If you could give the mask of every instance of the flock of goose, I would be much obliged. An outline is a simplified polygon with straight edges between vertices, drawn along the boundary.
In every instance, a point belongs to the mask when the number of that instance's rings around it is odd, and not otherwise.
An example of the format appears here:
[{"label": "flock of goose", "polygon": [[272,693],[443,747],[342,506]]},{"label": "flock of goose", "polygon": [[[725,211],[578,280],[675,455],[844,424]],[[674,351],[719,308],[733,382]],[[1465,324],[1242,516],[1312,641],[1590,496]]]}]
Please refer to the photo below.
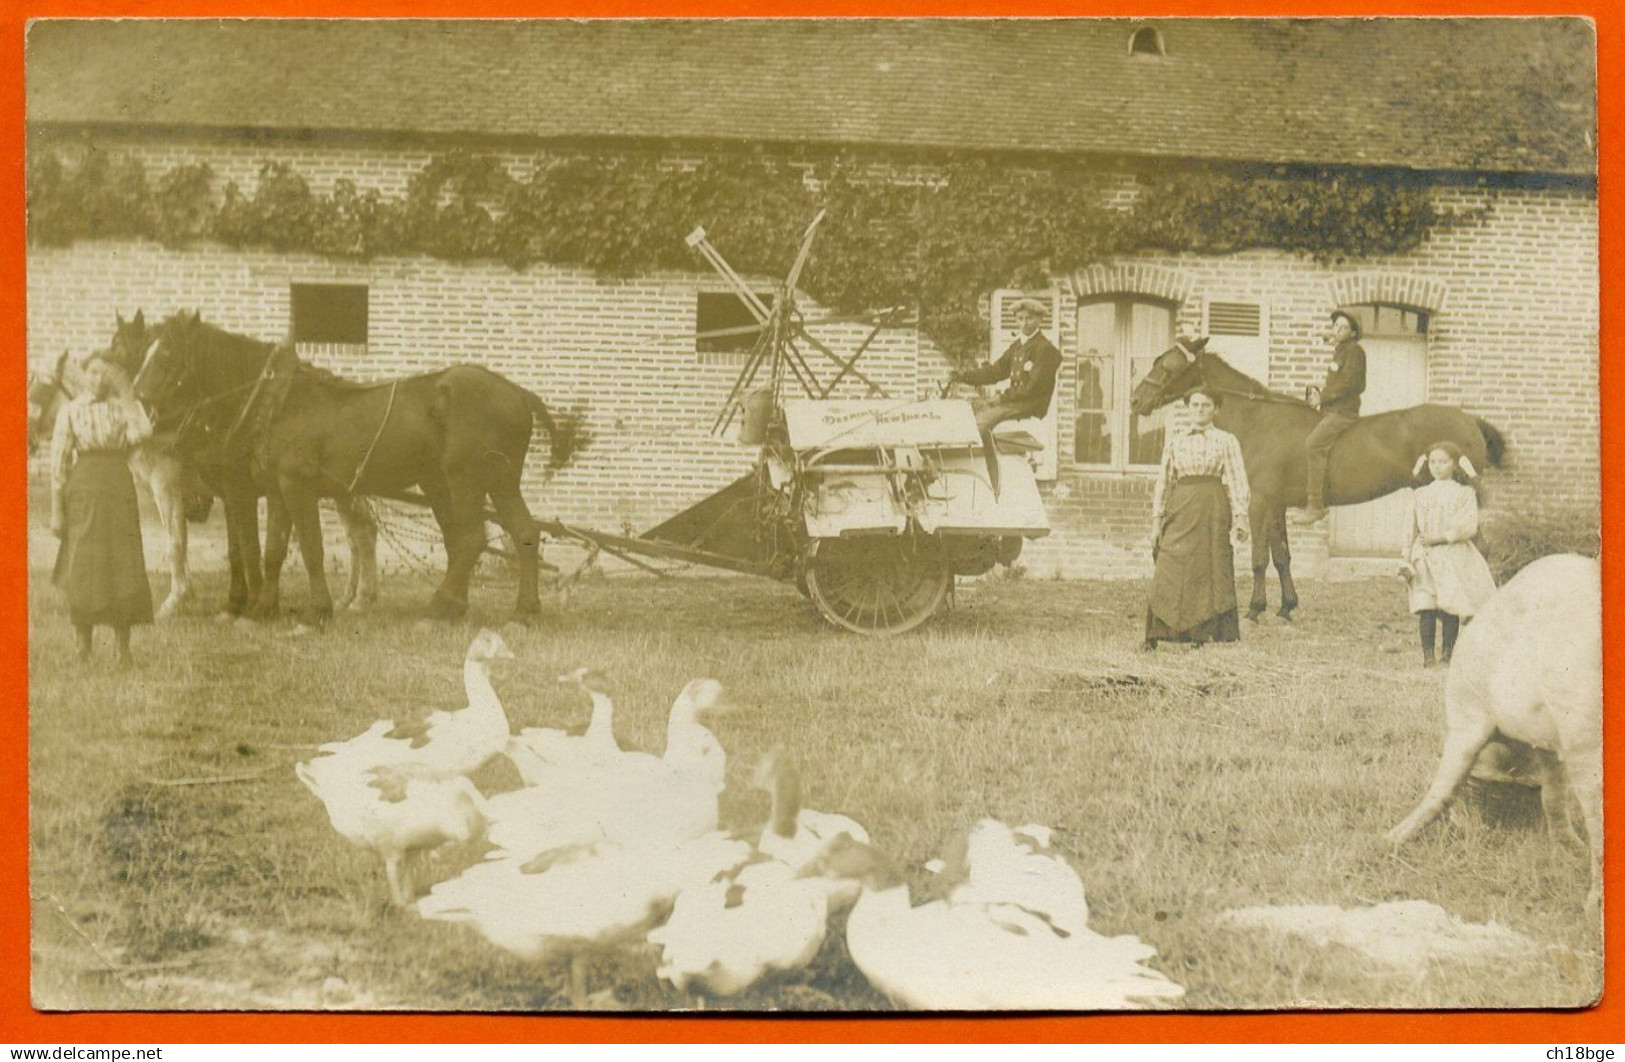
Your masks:
[{"label": "flock of goose", "polygon": [[[900,1007],[944,1010],[1022,1009],[1093,1010],[1152,1006],[1178,999],[1184,989],[1144,964],[1156,951],[1133,936],[1106,937],[1090,930],[1082,881],[1062,856],[1050,849],[1048,829],[982,820],[944,860],[929,863],[935,900],[915,905],[902,871],[852,818],[802,808],[799,774],[780,749],[763,758],[752,783],[772,793],[770,818],[756,833],[720,830],[717,799],[725,787],[726,752],[705,722],[731,708],[718,681],[698,678],[684,686],[672,707],[662,756],[621,749],[613,736],[613,705],[596,674],[581,670],[569,676],[593,702],[591,721],[583,734],[531,727],[514,734],[491,680],[491,661],[514,656],[499,634],[486,630],[475,636],[463,663],[467,705],[408,726],[381,720],[357,737],[321,746],[322,755],[295,767],[299,779],[321,800],[337,833],[383,858],[391,898],[424,918],[462,923],[497,947],[531,961],[568,961],[572,1004],[587,1006],[584,960],[593,950],[655,948],[659,977],[694,999],[733,997],[775,974],[803,968],[822,952],[833,914],[846,912],[845,943],[851,963]],[[406,854],[483,836],[490,848],[484,860],[416,897],[406,870]],[[523,787],[487,797],[468,777],[499,754],[512,759]]]}]

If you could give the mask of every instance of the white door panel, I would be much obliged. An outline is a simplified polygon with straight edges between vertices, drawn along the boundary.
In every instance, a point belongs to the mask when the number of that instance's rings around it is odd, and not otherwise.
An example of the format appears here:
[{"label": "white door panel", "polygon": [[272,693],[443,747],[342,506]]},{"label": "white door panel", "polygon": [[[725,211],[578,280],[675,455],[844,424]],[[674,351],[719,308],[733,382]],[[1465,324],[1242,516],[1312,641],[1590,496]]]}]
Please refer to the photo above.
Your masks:
[{"label": "white door panel", "polygon": [[[1427,401],[1427,353],[1425,336],[1406,337],[1367,337],[1360,342],[1367,354],[1367,388],[1362,397],[1362,416],[1413,406]],[[1368,503],[1334,508],[1331,519],[1331,553],[1338,556],[1392,556],[1397,558],[1404,544],[1411,515],[1411,491],[1406,489]]]}]

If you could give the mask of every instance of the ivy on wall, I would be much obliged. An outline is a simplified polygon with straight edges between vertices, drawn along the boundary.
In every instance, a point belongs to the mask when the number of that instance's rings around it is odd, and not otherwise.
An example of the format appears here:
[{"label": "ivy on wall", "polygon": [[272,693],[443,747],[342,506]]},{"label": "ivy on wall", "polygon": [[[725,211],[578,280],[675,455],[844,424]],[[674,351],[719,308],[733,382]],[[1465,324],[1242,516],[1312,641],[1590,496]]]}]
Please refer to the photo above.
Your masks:
[{"label": "ivy on wall", "polygon": [[388,198],[343,179],[321,196],[286,162],[266,162],[251,196],[231,182],[215,197],[208,165],[181,164],[152,181],[138,161],[89,150],[74,166],[50,150],[29,153],[28,236],[35,244],[61,246],[83,239],[148,238],[172,247],[199,240],[356,259],[417,253],[451,261],[500,260],[517,269],[539,262],[586,268],[605,276],[631,276],[655,270],[703,270],[683,238],[698,223],[743,274],[784,275],[805,224],[819,207],[829,211],[803,275],[803,289],[839,314],[904,304],[918,311],[922,329],[956,358],[975,358],[986,349],[987,324],[979,312],[982,295],[993,288],[1045,286],[1052,275],[1141,250],[1219,254],[1259,248],[1301,253],[1322,261],[1404,253],[1457,217],[1437,212],[1423,184],[1390,177],[1321,172],[1243,176],[1172,169],[1139,177],[1132,203],[1112,206],[1108,174],[1080,167],[1017,168],[979,159],[950,160],[915,174],[849,157],[803,164],[753,156],[719,156],[682,166],[650,156],[567,158],[539,164],[530,180],[517,180],[494,157],[457,153],[437,157],[411,177],[404,197]]}]

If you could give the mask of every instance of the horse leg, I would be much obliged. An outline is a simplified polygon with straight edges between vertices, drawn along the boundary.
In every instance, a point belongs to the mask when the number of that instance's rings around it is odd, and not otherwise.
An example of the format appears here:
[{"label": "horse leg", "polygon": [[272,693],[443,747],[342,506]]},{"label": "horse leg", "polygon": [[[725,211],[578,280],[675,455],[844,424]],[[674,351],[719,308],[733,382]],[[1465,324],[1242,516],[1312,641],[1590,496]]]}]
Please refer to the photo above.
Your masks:
[{"label": "horse leg", "polygon": [[539,613],[538,563],[540,531],[537,521],[531,516],[516,482],[491,493],[491,498],[499,522],[513,542],[519,565],[519,584],[516,603],[516,614],[522,618],[534,616]]},{"label": "horse leg", "polygon": [[262,589],[261,555],[259,547],[258,504],[254,492],[243,483],[228,483],[222,487],[222,501],[226,515],[231,582],[226,615],[232,617],[247,615],[255,608]]},{"label": "horse leg", "polygon": [[344,522],[351,553],[351,561],[343,594],[334,606],[336,612],[348,610],[360,612],[369,610],[377,601],[377,578],[376,555],[377,527],[365,502],[354,497],[339,497],[334,499],[339,513]]},{"label": "horse leg", "polygon": [[219,614],[218,619],[228,619],[241,616],[247,607],[248,592],[245,568],[241,549],[239,544],[237,522],[242,517],[234,511],[234,505],[228,500],[223,507],[226,515],[227,544],[229,577],[228,601],[225,609]]},{"label": "horse leg", "polygon": [[264,559],[264,581],[250,614],[252,618],[267,621],[275,619],[280,609],[280,578],[289,550],[292,522],[286,501],[273,491],[267,497],[267,526]]},{"label": "horse leg", "polygon": [[242,502],[246,516],[239,522],[242,536],[240,542],[247,582],[249,608],[254,608],[264,589],[264,559],[262,551],[259,527],[259,501],[257,490],[251,488],[244,491]]},{"label": "horse leg", "polygon": [[334,600],[334,613],[341,613],[350,609],[357,597],[359,577],[357,563],[355,534],[351,527],[350,514],[346,511],[344,498],[336,498],[335,503],[337,511],[345,527],[346,537],[350,547],[350,563],[347,570],[343,589]]},{"label": "horse leg", "polygon": [[465,487],[455,490],[442,479],[427,479],[420,484],[442,531],[448,559],[446,574],[432,596],[424,618],[454,620],[466,614],[468,584],[484,543],[483,494],[476,488]]},{"label": "horse leg", "polygon": [[1269,545],[1267,537],[1268,515],[1260,499],[1255,496],[1249,504],[1249,526],[1253,580],[1252,593],[1248,608],[1247,619],[1255,623],[1267,606],[1266,589],[1266,569],[1269,553]]},{"label": "horse leg", "polygon": [[163,621],[172,617],[183,598],[190,595],[186,559],[187,531],[180,478],[181,470],[178,460],[161,454],[146,445],[132,449],[128,463],[133,478],[147,489],[153,499],[161,525],[165,528],[171,581],[167,596],[155,614],[156,620]]},{"label": "horse leg", "polygon": [[192,595],[192,571],[187,563],[187,552],[192,532],[187,524],[187,482],[180,461],[170,458],[159,465],[158,472],[153,478],[153,496],[158,502],[158,511],[169,533],[169,596],[158,610],[158,619],[170,619]]},{"label": "horse leg", "polygon": [[1291,560],[1285,510],[1280,508],[1273,515],[1269,524],[1270,549],[1281,586],[1281,605],[1278,615],[1290,623],[1293,611],[1300,605],[1291,573]]},{"label": "horse leg", "polygon": [[307,572],[310,600],[304,622],[313,626],[323,626],[333,615],[333,603],[326,580],[324,565],[324,546],[320,521],[319,503],[315,495],[284,486],[283,493],[284,508],[298,535],[301,557]]}]

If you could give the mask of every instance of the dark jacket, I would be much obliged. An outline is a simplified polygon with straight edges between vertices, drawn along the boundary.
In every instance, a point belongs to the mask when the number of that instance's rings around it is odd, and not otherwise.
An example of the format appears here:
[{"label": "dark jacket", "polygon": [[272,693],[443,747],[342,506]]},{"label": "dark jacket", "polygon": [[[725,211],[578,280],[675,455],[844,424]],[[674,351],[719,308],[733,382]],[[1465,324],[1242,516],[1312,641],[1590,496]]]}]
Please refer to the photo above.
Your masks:
[{"label": "dark jacket", "polygon": [[1359,417],[1361,396],[1366,386],[1366,353],[1355,339],[1349,338],[1339,343],[1334,352],[1332,368],[1328,370],[1325,383],[1321,391],[1320,407],[1323,412],[1352,417]]},{"label": "dark jacket", "polygon": [[1015,409],[1018,417],[1043,417],[1047,412],[1052,398],[1061,359],[1058,349],[1039,330],[1030,340],[1016,340],[998,360],[959,374],[961,382],[983,385],[1009,379],[1011,384],[998,398],[999,405]]}]

